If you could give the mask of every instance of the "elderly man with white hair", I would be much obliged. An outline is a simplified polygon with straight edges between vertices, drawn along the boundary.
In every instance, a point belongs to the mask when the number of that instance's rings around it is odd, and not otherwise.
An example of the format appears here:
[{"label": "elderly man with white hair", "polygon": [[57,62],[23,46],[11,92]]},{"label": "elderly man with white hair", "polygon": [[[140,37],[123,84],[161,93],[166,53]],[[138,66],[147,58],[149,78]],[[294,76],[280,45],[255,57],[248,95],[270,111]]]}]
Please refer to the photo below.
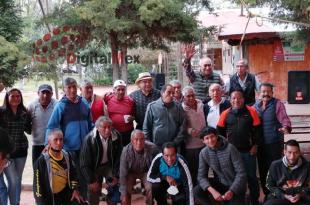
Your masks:
[{"label": "elderly man with white hair", "polygon": [[152,205],[152,188],[150,182],[148,182],[146,177],[148,169],[151,165],[152,160],[160,151],[155,144],[152,143],[145,140],[145,136],[142,130],[134,129],[131,134],[131,143],[124,147],[121,155],[120,166],[120,189],[122,201],[122,205],[131,205],[131,196],[133,193],[133,188],[136,183],[136,179],[140,179],[142,184],[144,185],[145,191],[145,205]]},{"label": "elderly man with white hair", "polygon": [[223,91],[222,87],[220,84],[214,83],[215,84],[211,84],[209,88],[209,95],[211,98],[211,100],[207,103],[204,106],[204,112],[206,120],[207,125],[211,127],[216,128],[218,122],[220,117],[220,115],[223,111],[227,109],[231,106],[229,101],[222,97]]},{"label": "elderly man with white hair", "polygon": [[183,99],[182,90],[182,85],[180,81],[178,80],[173,80],[168,83],[171,84],[173,86],[174,90],[174,101],[182,103]]},{"label": "elderly man with white hair", "polygon": [[107,106],[107,110],[110,117],[113,123],[113,127],[121,134],[123,147],[130,143],[130,137],[131,133],[134,128],[133,121],[134,120],[135,106],[133,99],[126,95],[127,87],[126,83],[122,80],[116,80],[114,83],[113,87],[113,91],[114,92],[109,95],[105,95],[104,100]]},{"label": "elderly man with white hair", "polygon": [[196,185],[197,179],[197,174],[199,165],[198,160],[192,160],[199,158],[199,154],[204,145],[202,141],[198,136],[200,132],[206,125],[204,112],[203,108],[204,106],[201,100],[196,99],[194,88],[191,86],[187,86],[183,88],[182,93],[184,97],[182,104],[183,110],[184,110],[186,119],[187,137],[185,140],[185,145],[184,156],[188,163],[188,166],[192,176],[192,180],[194,185]]},{"label": "elderly man with white hair", "polygon": [[207,57],[200,59],[200,70],[198,71],[194,71],[191,67],[191,59],[195,53],[195,49],[194,45],[189,45],[185,47],[185,53],[186,57],[184,61],[183,66],[186,72],[186,74],[190,82],[190,83],[194,88],[196,93],[196,97],[201,100],[204,101],[209,99],[208,92],[209,86],[213,83],[217,83],[223,85],[223,81],[220,76],[220,75],[214,72],[213,69],[213,64],[211,59]]},{"label": "elderly man with white hair", "polygon": [[245,104],[251,106],[255,103],[255,90],[259,91],[260,86],[260,82],[256,75],[250,73],[249,70],[248,60],[246,59],[240,59],[237,63],[236,68],[236,72],[225,85],[226,91],[230,94],[235,91],[238,90],[242,90],[244,94]]},{"label": "elderly man with white hair", "polygon": [[[100,116],[95,123],[95,127],[85,138],[82,145],[80,157],[80,168],[83,175],[87,183],[87,199],[91,205],[99,205],[99,198],[101,194],[102,186],[110,188],[115,187],[117,188],[119,172],[120,157],[122,149],[121,139],[119,133],[112,126],[112,120],[105,116]],[[107,205],[115,204],[108,195]],[[103,184],[103,178],[105,178],[105,184]]]}]

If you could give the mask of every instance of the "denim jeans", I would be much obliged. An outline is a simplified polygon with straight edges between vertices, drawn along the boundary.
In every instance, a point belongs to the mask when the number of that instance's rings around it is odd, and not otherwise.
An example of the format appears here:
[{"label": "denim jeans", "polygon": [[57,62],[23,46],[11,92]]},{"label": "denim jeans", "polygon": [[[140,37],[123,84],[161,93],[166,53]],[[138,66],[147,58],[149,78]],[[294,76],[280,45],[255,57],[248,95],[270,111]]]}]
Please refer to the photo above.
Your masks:
[{"label": "denim jeans", "polygon": [[9,167],[7,167],[4,171],[6,177],[8,181],[8,189],[10,204],[13,205],[19,204],[20,201],[21,187],[22,176],[26,161],[26,158],[28,157],[22,157],[20,158],[10,159],[11,163]]},{"label": "denim jeans", "polygon": [[7,187],[4,181],[4,176],[2,172],[0,175],[0,204],[3,205],[7,205],[8,197]]},{"label": "denim jeans", "polygon": [[250,201],[253,202],[257,202],[259,197],[260,192],[259,187],[258,180],[256,174],[256,168],[257,170],[256,161],[256,157],[255,155],[251,155],[249,152],[240,152],[241,156],[243,160],[247,175],[248,185],[250,192]]}]

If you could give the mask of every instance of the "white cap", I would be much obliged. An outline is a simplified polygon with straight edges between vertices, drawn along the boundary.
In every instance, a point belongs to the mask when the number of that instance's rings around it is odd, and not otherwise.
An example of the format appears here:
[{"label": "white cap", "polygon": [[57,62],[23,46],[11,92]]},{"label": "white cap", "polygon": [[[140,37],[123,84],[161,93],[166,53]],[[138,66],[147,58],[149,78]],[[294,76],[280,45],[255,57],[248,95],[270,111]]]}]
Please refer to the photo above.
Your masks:
[{"label": "white cap", "polygon": [[113,89],[114,88],[118,86],[122,86],[126,87],[126,83],[122,80],[116,80],[113,85]]}]

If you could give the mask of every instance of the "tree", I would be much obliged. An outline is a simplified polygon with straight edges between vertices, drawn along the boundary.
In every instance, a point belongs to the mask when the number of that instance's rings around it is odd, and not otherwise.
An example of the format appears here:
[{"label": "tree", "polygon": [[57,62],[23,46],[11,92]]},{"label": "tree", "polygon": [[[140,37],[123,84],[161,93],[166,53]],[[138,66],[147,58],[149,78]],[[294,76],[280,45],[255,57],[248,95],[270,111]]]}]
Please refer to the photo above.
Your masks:
[{"label": "tree", "polygon": [[[261,0],[261,2],[271,8],[270,16],[276,18],[284,20],[292,21],[300,23],[300,24],[295,24],[296,28],[296,32],[294,32],[288,35],[286,35],[286,37],[291,38],[295,43],[298,42],[303,44],[308,43],[310,43],[310,1],[308,0],[272,0]],[[277,23],[281,23],[282,22],[276,20],[273,22]],[[307,24],[306,26],[301,24],[304,23]]]},{"label": "tree", "polygon": [[20,17],[20,12],[17,8],[14,3],[14,1],[0,0],[0,36],[3,36],[7,41],[12,42],[17,42],[17,41],[20,36],[22,32],[22,21]]},{"label": "tree", "polygon": [[27,63],[27,57],[21,53],[14,43],[8,42],[4,37],[0,36],[0,81],[5,87],[9,87],[13,86],[15,81],[21,78],[26,74],[26,70],[24,68],[24,67]]},{"label": "tree", "polygon": [[122,79],[127,80],[127,66],[124,61],[119,62],[118,53],[120,52],[122,60],[127,53],[127,49],[139,46],[155,49],[168,49],[166,45],[167,41],[173,41],[190,42],[198,38],[198,24],[195,19],[198,9],[202,6],[209,6],[208,1],[204,0],[200,1],[186,0],[100,0],[91,0],[75,1],[71,5],[70,11],[66,7],[66,12],[58,12],[58,16],[64,19],[59,13],[66,15],[71,14],[76,17],[75,20],[80,19],[80,23],[86,26],[90,27],[92,37],[98,39],[102,42],[108,42],[111,48],[113,73],[113,80],[120,78],[120,71],[122,71]]},{"label": "tree", "polygon": [[22,29],[22,21],[19,15],[19,11],[15,5],[14,6],[14,1],[1,0],[0,3],[0,83],[4,84],[5,87],[12,86],[16,80],[22,77],[25,73],[23,68],[26,64],[26,56],[17,48],[16,43],[21,35]]}]

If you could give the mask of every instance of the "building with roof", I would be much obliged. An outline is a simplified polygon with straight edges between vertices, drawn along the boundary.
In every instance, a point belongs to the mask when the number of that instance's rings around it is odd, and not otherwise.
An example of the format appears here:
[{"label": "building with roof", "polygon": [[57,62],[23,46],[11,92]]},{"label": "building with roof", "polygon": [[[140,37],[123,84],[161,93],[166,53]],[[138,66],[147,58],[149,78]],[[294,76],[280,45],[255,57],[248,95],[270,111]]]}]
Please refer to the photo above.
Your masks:
[{"label": "building with roof", "polygon": [[[253,17],[249,20],[247,15],[240,16],[240,10],[229,10],[216,12],[212,14],[205,12],[201,12],[198,19],[203,27],[217,26],[217,38],[222,44],[222,73],[224,77],[235,73],[235,64],[242,57],[247,58],[249,62],[250,72],[256,74],[262,82],[270,82],[275,85],[275,97],[284,101],[288,101],[294,103],[310,103],[310,73],[310,48],[308,45],[302,46],[294,46],[289,42],[280,37],[283,31],[295,29],[291,27],[286,28],[264,21],[260,18]],[[304,97],[298,98],[299,93]],[[242,45],[239,44],[243,36]]]}]

